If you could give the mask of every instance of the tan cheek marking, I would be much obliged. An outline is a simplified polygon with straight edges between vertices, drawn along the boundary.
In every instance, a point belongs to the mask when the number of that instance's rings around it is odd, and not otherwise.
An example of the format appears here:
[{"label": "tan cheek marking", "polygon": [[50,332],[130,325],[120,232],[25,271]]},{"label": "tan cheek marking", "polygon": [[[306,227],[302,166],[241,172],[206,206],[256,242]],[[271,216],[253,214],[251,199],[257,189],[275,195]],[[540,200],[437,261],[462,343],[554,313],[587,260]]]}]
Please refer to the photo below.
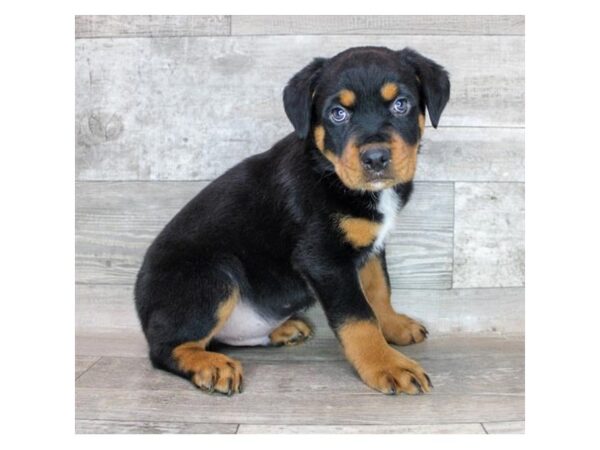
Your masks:
[{"label": "tan cheek marking", "polygon": [[388,82],[383,85],[380,90],[381,95],[384,100],[389,101],[393,100],[396,96],[398,92],[398,90],[397,86],[393,83]]},{"label": "tan cheek marking", "polygon": [[324,140],[325,138],[325,130],[323,126],[319,125],[314,128],[314,133],[313,131],[316,147],[322,152],[324,152],[325,148]]},{"label": "tan cheek marking", "polygon": [[355,145],[353,140],[351,140],[343,151],[341,157],[330,151],[326,150],[323,152],[325,156],[333,165],[336,173],[344,185],[351,189],[363,189],[365,185],[365,182],[362,169],[361,169],[359,148]]},{"label": "tan cheek marking", "polygon": [[425,126],[425,115],[423,114],[419,114],[418,119],[418,123],[420,131],[420,138],[422,138],[424,134]]},{"label": "tan cheek marking", "polygon": [[346,107],[353,107],[356,101],[356,96],[354,92],[348,89],[345,89],[341,90],[338,97],[341,104]]},{"label": "tan cheek marking", "polygon": [[359,149],[352,139],[350,141],[344,150],[340,159],[340,164],[336,167],[336,171],[344,183],[351,188],[360,188],[364,182],[362,169],[360,161],[360,154]]},{"label": "tan cheek marking", "polygon": [[335,153],[325,148],[325,128],[321,125],[317,125],[313,131],[316,146],[333,165],[336,173],[345,186],[351,189],[365,189],[365,182],[361,167],[359,150],[352,139],[344,150],[342,156],[338,157]]},{"label": "tan cheek marking", "polygon": [[339,220],[339,226],[343,232],[346,240],[353,246],[357,248],[367,247],[375,241],[380,228],[380,224],[367,219],[344,216]]},{"label": "tan cheek marking", "polygon": [[408,182],[414,179],[416,169],[418,145],[408,145],[399,135],[395,134],[392,137],[391,147],[392,157],[392,161],[395,177],[401,182]]}]

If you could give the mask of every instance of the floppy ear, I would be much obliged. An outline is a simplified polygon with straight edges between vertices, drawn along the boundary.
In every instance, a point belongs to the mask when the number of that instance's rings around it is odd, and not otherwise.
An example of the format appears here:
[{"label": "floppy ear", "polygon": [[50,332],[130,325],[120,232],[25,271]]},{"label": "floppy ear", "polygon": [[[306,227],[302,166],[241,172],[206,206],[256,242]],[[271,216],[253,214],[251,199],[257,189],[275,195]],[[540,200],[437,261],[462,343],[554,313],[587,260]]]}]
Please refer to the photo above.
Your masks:
[{"label": "floppy ear", "polygon": [[315,58],[312,62],[295,75],[288,83],[283,92],[284,109],[298,136],[303,139],[308,135],[311,119],[312,99],[313,91],[319,76],[320,70],[327,59],[321,58]]},{"label": "floppy ear", "polygon": [[421,91],[424,98],[431,122],[434,128],[437,128],[440,117],[449,99],[450,93],[450,83],[448,73],[444,68],[435,62],[423,56],[410,48],[406,48],[398,52],[401,58],[415,69],[421,85]]}]

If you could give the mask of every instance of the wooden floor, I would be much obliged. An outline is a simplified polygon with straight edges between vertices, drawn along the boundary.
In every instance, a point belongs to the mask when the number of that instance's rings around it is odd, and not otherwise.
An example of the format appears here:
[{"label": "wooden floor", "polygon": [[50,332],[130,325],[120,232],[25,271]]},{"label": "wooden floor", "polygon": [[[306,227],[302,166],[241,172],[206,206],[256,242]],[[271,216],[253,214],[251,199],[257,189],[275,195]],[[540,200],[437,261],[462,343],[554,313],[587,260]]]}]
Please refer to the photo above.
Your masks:
[{"label": "wooden floor", "polygon": [[431,376],[435,388],[431,393],[418,396],[386,396],[371,390],[360,381],[343,357],[338,344],[329,330],[321,324],[314,339],[300,346],[280,348],[224,348],[224,352],[240,360],[245,369],[245,389],[243,394],[228,397],[217,394],[209,395],[197,390],[187,381],[152,368],[146,356],[146,346],[141,333],[101,334],[78,330],[76,365],[76,433],[477,433],[522,433],[524,429],[524,339],[518,336],[470,335],[435,335],[424,343],[403,348],[403,352],[421,362]]}]

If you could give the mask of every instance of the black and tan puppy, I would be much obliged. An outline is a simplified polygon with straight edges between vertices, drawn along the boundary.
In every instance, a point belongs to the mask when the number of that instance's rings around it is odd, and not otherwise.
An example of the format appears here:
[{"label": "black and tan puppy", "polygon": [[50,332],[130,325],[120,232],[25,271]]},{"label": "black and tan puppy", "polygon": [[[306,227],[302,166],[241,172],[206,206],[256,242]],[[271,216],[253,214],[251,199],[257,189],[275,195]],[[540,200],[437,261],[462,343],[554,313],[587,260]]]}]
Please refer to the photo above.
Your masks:
[{"label": "black and tan puppy", "polygon": [[311,327],[295,315],[318,300],[350,363],[368,386],[385,393],[417,393],[431,390],[431,380],[420,365],[388,345],[406,345],[424,340],[428,332],[421,324],[391,309],[390,286],[385,262],[384,239],[393,226],[396,213],[410,199],[419,143],[424,130],[426,108],[435,128],[449,97],[450,86],[447,72],[441,66],[410,49],[395,51],[375,46],[347,50],[329,59],[317,58],[291,79],[283,92],[284,108],[295,130],[266,152],[247,158],[207,186],[172,219],[148,249],[134,289],[136,304],[154,366],[188,378],[201,389],[229,394],[242,391],[242,364],[220,353],[206,350],[211,341],[241,346],[295,344],[310,337]]}]

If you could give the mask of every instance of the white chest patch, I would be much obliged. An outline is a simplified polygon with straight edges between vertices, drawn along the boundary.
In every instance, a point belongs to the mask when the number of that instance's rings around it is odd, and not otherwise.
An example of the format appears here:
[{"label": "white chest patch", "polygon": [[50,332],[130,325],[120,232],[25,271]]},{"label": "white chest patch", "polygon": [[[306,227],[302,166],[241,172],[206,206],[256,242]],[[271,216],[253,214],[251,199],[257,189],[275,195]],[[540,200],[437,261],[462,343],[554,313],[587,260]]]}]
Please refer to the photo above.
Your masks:
[{"label": "white chest patch", "polygon": [[218,341],[229,345],[238,346],[254,346],[267,345],[270,343],[269,334],[287,319],[279,320],[274,320],[266,318],[258,313],[249,303],[241,299],[235,307],[232,313],[223,327],[214,337]]},{"label": "white chest patch", "polygon": [[378,252],[383,249],[385,239],[389,232],[394,226],[395,220],[398,210],[400,207],[400,202],[398,194],[392,189],[386,189],[381,192],[377,208],[378,212],[383,215],[383,220],[379,232],[373,245],[373,251]]}]

